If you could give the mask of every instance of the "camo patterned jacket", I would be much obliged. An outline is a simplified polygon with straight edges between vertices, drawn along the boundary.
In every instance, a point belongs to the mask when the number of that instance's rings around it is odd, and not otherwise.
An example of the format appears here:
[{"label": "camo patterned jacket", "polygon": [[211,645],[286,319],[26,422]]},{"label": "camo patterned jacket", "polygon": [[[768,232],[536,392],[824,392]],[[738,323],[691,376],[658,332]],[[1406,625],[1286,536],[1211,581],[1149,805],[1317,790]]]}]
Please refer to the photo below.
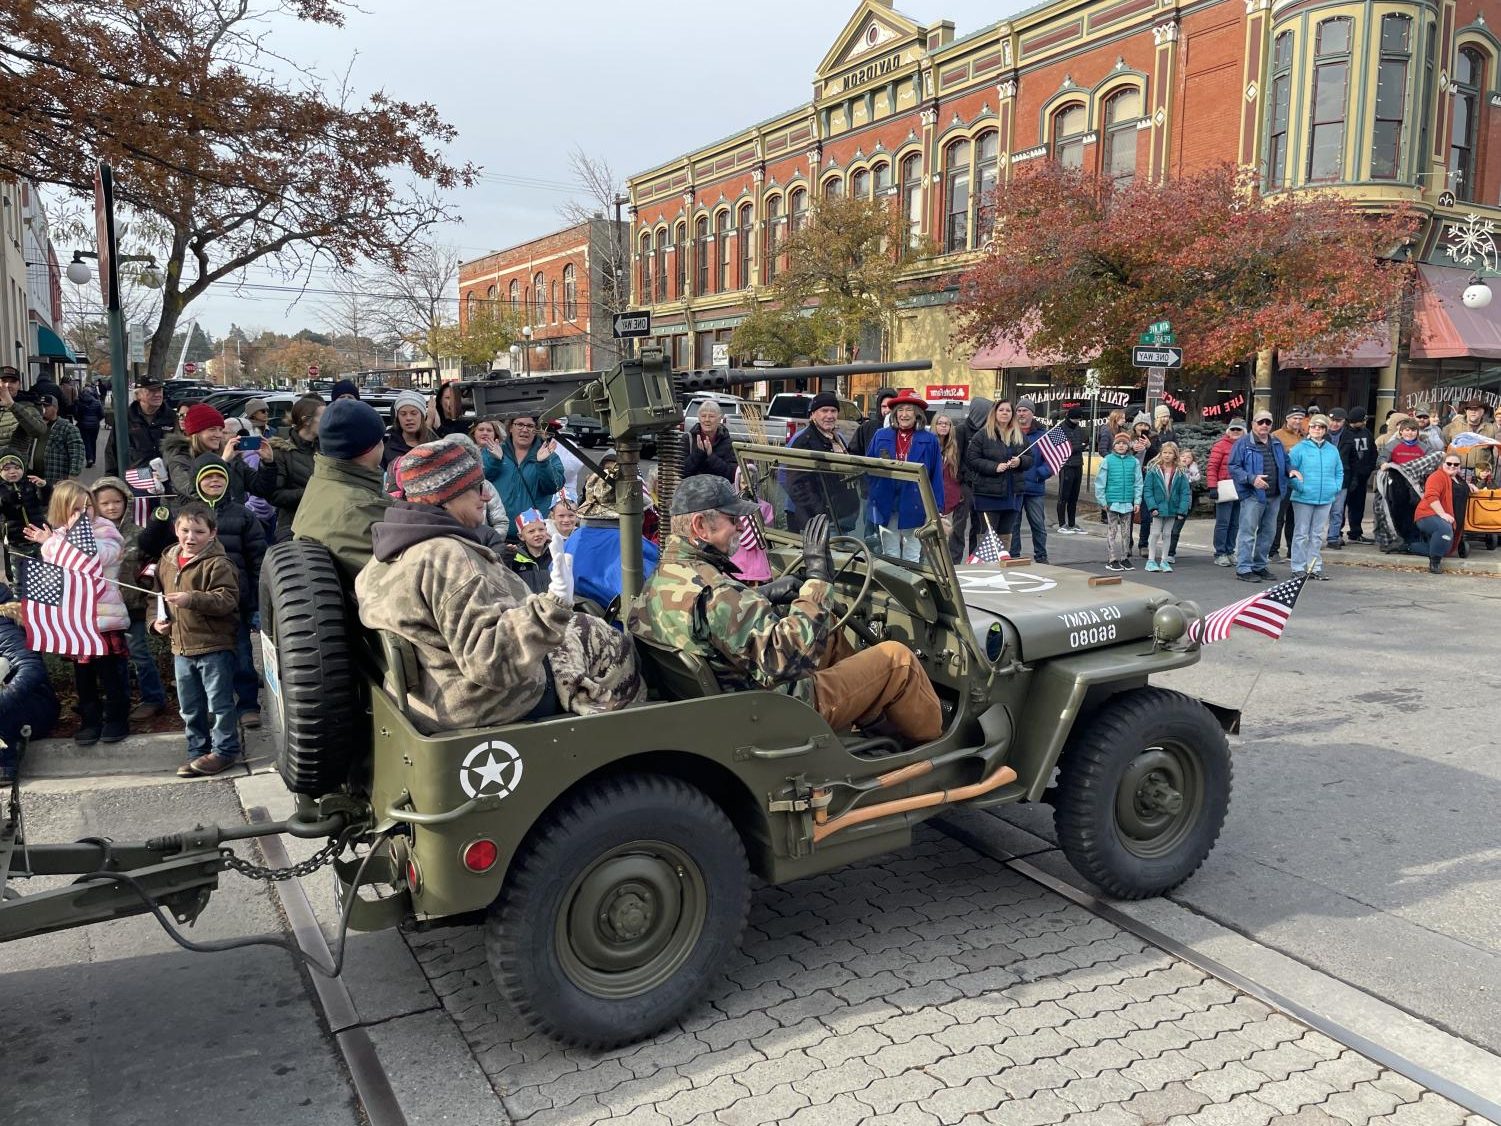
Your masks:
[{"label": "camo patterned jacket", "polygon": [[826,610],[832,586],[820,580],[807,580],[783,617],[765,597],[723,571],[711,553],[681,537],[672,536],[657,569],[629,613],[628,624],[631,633],[705,658],[722,685],[731,689],[762,688],[781,691],[811,703],[813,689],[811,675],[817,668],[832,616]]}]

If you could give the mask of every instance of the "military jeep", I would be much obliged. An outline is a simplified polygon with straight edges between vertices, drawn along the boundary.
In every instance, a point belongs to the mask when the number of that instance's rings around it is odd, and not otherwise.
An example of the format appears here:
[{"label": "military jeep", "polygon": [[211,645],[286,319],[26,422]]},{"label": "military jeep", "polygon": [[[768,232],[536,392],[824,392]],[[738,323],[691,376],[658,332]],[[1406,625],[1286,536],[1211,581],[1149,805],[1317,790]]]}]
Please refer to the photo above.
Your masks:
[{"label": "military jeep", "polygon": [[[422,735],[408,718],[408,696],[418,682],[414,654],[398,637],[362,629],[326,549],[301,540],[275,546],[266,558],[261,599],[266,683],[277,717],[279,772],[299,801],[301,827],[333,824],[356,853],[335,863],[346,919],[356,929],[483,923],[490,968],[501,991],[531,1025],[565,1042],[602,1047],[649,1036],[699,1000],[744,929],[752,879],[781,884],[909,844],[915,825],[955,805],[983,809],[1020,801],[1052,803],[1061,848],[1085,878],[1122,899],[1162,894],[1190,877],[1213,847],[1228,808],[1232,770],[1226,736],[1239,716],[1150,684],[1151,675],[1195,663],[1197,606],[1138,583],[1015,559],[992,565],[952,565],[929,483],[919,465],[737,443],[743,479],[773,510],[763,534],[774,569],[791,574],[801,565],[800,522],[815,510],[831,515],[838,628],[854,648],[894,639],[911,648],[943,704],[943,732],[935,742],[909,749],[878,733],[833,730],[812,707],[779,690],[726,691],[698,657],[637,639],[650,698],[620,711]],[[640,487],[634,467],[644,435],[664,432],[680,418],[672,374],[658,352],[650,352],[545,404],[545,416],[592,413],[611,429],[621,463],[618,494],[627,598],[640,589]],[[869,521],[869,489],[882,480],[918,490],[926,515],[905,561]]]}]

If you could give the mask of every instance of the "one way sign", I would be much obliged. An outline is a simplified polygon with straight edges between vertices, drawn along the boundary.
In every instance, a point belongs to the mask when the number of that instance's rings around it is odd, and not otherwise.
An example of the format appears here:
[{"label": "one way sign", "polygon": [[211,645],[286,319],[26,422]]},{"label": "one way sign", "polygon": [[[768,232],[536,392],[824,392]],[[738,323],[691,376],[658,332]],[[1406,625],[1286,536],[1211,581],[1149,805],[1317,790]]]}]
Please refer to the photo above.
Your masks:
[{"label": "one way sign", "polygon": [[1173,369],[1182,367],[1183,359],[1183,350],[1177,347],[1144,347],[1138,346],[1133,348],[1133,366],[1141,368],[1157,367]]},{"label": "one way sign", "polygon": [[622,311],[613,314],[612,331],[614,337],[618,339],[627,338],[643,338],[651,335],[651,316],[649,311]]}]

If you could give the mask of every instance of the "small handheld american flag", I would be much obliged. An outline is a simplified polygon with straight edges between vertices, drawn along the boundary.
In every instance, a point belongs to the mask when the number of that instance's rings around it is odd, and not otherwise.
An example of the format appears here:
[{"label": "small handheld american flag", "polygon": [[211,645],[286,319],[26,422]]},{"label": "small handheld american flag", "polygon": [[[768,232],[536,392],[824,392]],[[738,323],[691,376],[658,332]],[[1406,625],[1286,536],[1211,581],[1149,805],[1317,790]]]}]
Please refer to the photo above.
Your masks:
[{"label": "small handheld american flag", "polygon": [[1034,446],[1034,451],[1040,453],[1055,475],[1059,474],[1064,465],[1072,455],[1072,444],[1062,427],[1054,427],[1038,439]]},{"label": "small handheld american flag", "polygon": [[124,476],[128,485],[134,490],[132,518],[137,526],[144,527],[149,519],[154,504],[153,497],[163,495],[163,486],[148,467],[127,470]]},{"label": "small handheld american flag", "polygon": [[965,561],[970,564],[984,563],[997,564],[1002,560],[1010,558],[1009,552],[1004,548],[991,520],[990,513],[976,513],[984,522],[984,530],[977,539],[975,551]]},{"label": "small handheld american flag", "polygon": [[52,563],[24,557],[17,558],[17,593],[23,604],[23,622],[28,646],[37,651],[72,656],[103,656],[108,651],[97,627],[96,609],[103,582],[92,525],[87,518],[79,518],[69,530]]},{"label": "small handheld american flag", "polygon": [[1233,627],[1238,625],[1275,639],[1280,637],[1309,575],[1305,572],[1211,613],[1202,620],[1191,625],[1189,635],[1191,639],[1206,644],[1225,639]]}]

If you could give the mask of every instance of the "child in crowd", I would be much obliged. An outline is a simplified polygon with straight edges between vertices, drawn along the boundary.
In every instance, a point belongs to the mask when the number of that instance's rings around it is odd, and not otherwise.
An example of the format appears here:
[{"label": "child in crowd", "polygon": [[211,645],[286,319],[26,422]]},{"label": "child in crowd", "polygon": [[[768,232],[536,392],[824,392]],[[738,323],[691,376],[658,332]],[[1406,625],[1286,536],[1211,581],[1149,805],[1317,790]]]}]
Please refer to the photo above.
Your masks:
[{"label": "child in crowd", "polygon": [[[1179,469],[1186,476],[1189,487],[1189,510],[1191,513],[1195,491],[1203,477],[1195,454],[1192,450],[1184,448],[1179,453]],[[1169,564],[1175,564],[1180,535],[1187,518],[1186,514],[1177,518],[1173,525],[1166,561]]]},{"label": "child in crowd", "polygon": [[1113,436],[1110,453],[1103,458],[1095,477],[1094,491],[1097,502],[1107,514],[1108,571],[1132,570],[1131,553],[1132,517],[1141,504],[1143,493],[1143,477],[1141,463],[1131,449],[1133,436],[1123,431]]},{"label": "child in crowd", "polygon": [[164,552],[157,567],[166,617],[156,619],[152,628],[171,637],[179,705],[186,729],[188,760],[176,770],[179,777],[216,775],[239,761],[240,751],[234,697],[235,649],[241,599],[237,570],[217,539],[215,511],[203,503],[189,502],[179,510],[173,523],[178,543]]},{"label": "child in crowd", "polygon": [[17,453],[8,450],[0,454],[0,532],[10,553],[33,556],[37,554],[37,546],[26,537],[25,530],[28,526],[39,526],[45,522],[49,491],[43,478],[27,476],[25,460]]},{"label": "child in crowd", "polygon": [[237,568],[240,609],[235,646],[234,688],[240,721],[248,728],[260,727],[259,704],[260,679],[254,665],[251,644],[252,619],[256,613],[259,578],[266,542],[261,524],[245,505],[233,499],[230,493],[230,471],[224,460],[209,452],[194,462],[194,481],[197,497],[215,513],[216,537],[228,559]]},{"label": "child in crowd", "polygon": [[103,656],[73,657],[78,704],[82,725],[74,737],[79,746],[119,742],[128,735],[129,677],[127,631],[130,619],[117,584],[124,543],[115,525],[95,514],[93,497],[85,486],[68,479],[54,488],[47,512],[47,528],[27,527],[26,536],[41,547],[41,559],[55,564],[64,547],[66,532],[78,521],[90,521],[96,545],[96,556],[104,581],[99,584],[95,612],[96,624],[107,650]]},{"label": "child in crowd", "polygon": [[1187,475],[1179,465],[1180,450],[1175,442],[1164,441],[1146,473],[1143,484],[1142,504],[1151,515],[1146,572],[1171,572],[1174,566],[1168,559],[1168,548],[1173,528],[1186,516],[1191,504],[1191,492]]},{"label": "child in crowd", "polygon": [[550,585],[552,561],[550,546],[551,534],[542,513],[536,509],[528,509],[515,518],[520,542],[515,553],[510,560],[510,566],[532,592],[537,594],[546,593]]},{"label": "child in crowd", "polygon": [[578,526],[577,513],[568,494],[564,491],[559,491],[550,510],[549,525],[551,530],[566,540]]},{"label": "child in crowd", "polygon": [[95,482],[92,491],[98,515],[113,525],[120,534],[123,547],[119,570],[121,580],[130,585],[119,590],[129,617],[127,643],[140,691],[141,701],[130,713],[130,720],[144,720],[158,715],[166,705],[165,690],[147,639],[148,594],[136,587],[153,585],[142,573],[149,562],[154,576],[155,555],[142,552],[143,529],[135,523],[131,510],[131,491],[126,482],[117,477],[105,476]]}]

